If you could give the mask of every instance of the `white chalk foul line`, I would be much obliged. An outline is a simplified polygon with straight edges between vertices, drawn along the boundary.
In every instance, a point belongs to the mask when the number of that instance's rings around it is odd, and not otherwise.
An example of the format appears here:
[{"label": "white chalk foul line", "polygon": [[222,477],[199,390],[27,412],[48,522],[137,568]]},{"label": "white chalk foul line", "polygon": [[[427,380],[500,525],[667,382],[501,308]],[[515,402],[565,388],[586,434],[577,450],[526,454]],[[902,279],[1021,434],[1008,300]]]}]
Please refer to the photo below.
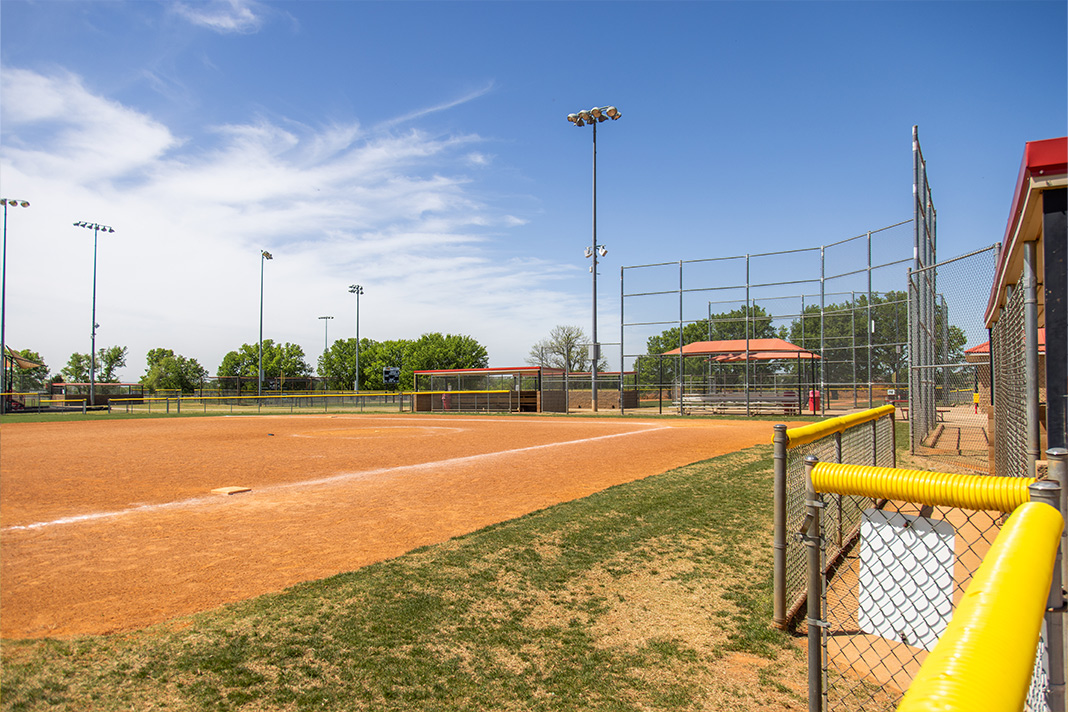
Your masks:
[{"label": "white chalk foul line", "polygon": [[[653,426],[642,430],[544,444],[416,464],[344,473],[318,479],[258,487],[253,492],[267,492],[332,484],[351,479],[359,479],[387,474],[399,474],[452,467],[539,450],[576,445],[655,432],[670,429],[668,426]],[[35,530],[58,526],[90,522],[183,507],[188,507],[221,501],[216,497],[196,497],[172,502],[141,505],[120,510],[92,513],[27,524],[4,527],[0,531],[7,532]]]}]

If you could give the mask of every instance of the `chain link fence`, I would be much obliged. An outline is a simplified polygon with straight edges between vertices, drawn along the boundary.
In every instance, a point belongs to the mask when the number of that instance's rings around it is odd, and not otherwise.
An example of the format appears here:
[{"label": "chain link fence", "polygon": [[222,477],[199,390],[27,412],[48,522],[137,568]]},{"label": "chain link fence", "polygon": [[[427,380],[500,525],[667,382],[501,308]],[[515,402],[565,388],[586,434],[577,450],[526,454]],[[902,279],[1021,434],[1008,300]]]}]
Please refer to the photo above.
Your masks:
[{"label": "chain link fence", "polygon": [[910,332],[908,409],[911,454],[927,458],[932,465],[941,469],[949,468],[978,473],[991,473],[990,453],[994,426],[991,387],[990,345],[984,321],[986,295],[974,285],[992,282],[998,252],[994,245],[937,264],[909,271],[908,282]]},{"label": "chain link fence", "polygon": [[[775,426],[775,591],[775,623],[781,627],[787,627],[806,606],[806,556],[804,543],[796,535],[805,519],[806,483],[804,467],[805,456],[814,455],[825,461],[859,463],[892,467],[896,465],[894,407],[882,407],[791,430],[784,425]],[[862,511],[871,504],[869,499],[837,495],[829,498],[826,521],[829,561],[833,561],[849,549],[859,532]]]},{"label": "chain link fence", "polygon": [[[998,434],[998,447],[995,452],[995,464],[998,473],[1015,476],[1026,476],[1028,472],[1027,445],[1027,396],[1026,389],[1031,382],[1026,377],[1026,346],[1024,316],[1025,289],[1012,289],[1005,306],[991,331],[991,346],[997,357],[993,367],[994,400],[999,406],[992,411],[993,428]],[[1045,379],[1038,379],[1041,383],[1040,402],[1045,402],[1044,393]]]},{"label": "chain link fence", "polygon": [[[904,398],[907,392],[908,334],[906,279],[912,249],[912,219],[824,245],[773,252],[621,267],[621,367],[634,363],[642,407],[672,408],[681,413],[704,410],[707,402],[733,412],[783,411],[782,404],[809,409],[809,396],[818,414],[849,412]],[[728,362],[706,356],[664,355],[698,341],[745,341],[780,337],[818,356],[800,362],[794,358],[747,358]]]},{"label": "chain link fence", "polygon": [[[808,552],[808,593],[818,605],[809,604],[805,626],[809,636],[810,710],[895,710],[926,659],[944,632],[1011,511],[1036,497],[1031,478],[1000,478],[821,463],[809,459],[804,477],[812,483],[807,502],[808,514],[800,529]],[[1032,677],[1024,709],[1046,712],[1052,673],[1063,696],[1063,669],[1058,676],[1054,668],[1064,664],[1061,634],[1041,635],[1035,659],[1024,661]],[[867,503],[859,515],[859,526],[844,548],[836,543],[838,524],[833,513],[837,500],[850,495]],[[1059,609],[1047,612],[1045,625],[1058,632],[1063,624],[1063,601]],[[1056,593],[1061,592],[1055,553],[1047,563]],[[1044,481],[1054,492],[1047,503],[1058,509],[1060,487]],[[1055,596],[1047,577],[1041,596],[1044,605],[1047,588]],[[983,655],[998,655],[1001,651],[984,650]]]}]

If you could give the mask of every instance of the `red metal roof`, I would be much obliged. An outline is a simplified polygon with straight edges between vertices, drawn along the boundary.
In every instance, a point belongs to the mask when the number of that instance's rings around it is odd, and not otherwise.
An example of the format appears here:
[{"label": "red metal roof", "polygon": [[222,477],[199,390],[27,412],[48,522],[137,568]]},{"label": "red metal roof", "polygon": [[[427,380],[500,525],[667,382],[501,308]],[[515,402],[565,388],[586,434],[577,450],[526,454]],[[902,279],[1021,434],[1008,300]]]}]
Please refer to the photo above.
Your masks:
[{"label": "red metal roof", "polygon": [[1040,212],[1041,202],[1036,200],[1037,195],[1055,182],[1061,186],[1068,171],[1068,136],[1025,143],[1024,151],[1011,205],[1006,229],[985,316],[987,327],[993,324],[1004,301],[1004,293],[1007,286],[1018,281],[1022,260],[1021,251],[1023,242],[1037,240],[1041,235],[1041,226],[1031,226],[1024,231],[1026,218],[1037,208]]},{"label": "red metal roof", "polygon": [[[990,354],[990,342],[988,341],[968,349],[964,352],[966,356],[972,354]],[[1046,338],[1045,337],[1045,328],[1040,328],[1037,330],[1039,353],[1045,353]]]},{"label": "red metal roof", "polygon": [[[767,360],[797,358],[818,359],[819,355],[779,338],[752,339],[719,340],[695,342],[682,346],[682,356],[714,356],[719,362],[746,361],[747,351],[749,360]],[[679,355],[679,348],[666,351],[663,355]]]}]

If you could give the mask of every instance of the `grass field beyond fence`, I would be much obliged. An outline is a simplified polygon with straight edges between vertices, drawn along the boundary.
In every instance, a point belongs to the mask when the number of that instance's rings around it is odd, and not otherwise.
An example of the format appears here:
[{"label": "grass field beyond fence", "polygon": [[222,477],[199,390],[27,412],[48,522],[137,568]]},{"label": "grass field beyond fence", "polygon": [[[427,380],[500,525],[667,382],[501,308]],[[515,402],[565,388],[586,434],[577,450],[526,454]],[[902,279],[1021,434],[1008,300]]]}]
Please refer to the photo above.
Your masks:
[{"label": "grass field beyond fence", "polygon": [[130,634],[67,640],[3,641],[0,706],[6,710],[309,710],[729,710],[804,709],[805,662],[786,634],[771,629],[771,445],[709,460],[598,493],[365,568]]}]

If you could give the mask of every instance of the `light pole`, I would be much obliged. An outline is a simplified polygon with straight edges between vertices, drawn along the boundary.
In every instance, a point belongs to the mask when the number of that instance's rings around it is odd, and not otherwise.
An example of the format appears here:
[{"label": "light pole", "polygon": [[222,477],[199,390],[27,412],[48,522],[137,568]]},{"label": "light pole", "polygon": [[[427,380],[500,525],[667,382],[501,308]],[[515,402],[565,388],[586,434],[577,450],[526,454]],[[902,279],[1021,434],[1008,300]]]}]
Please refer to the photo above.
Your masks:
[{"label": "light pole", "polygon": [[[8,205],[26,208],[31,205],[28,201],[17,199],[0,198],[0,202],[3,206],[3,236],[2,273],[0,273],[0,394],[6,394],[9,387],[7,379],[7,360],[6,347],[4,339],[4,317],[6,309],[6,245],[7,223],[7,211]],[[6,412],[7,404],[6,395],[3,395],[4,400],[0,404],[0,414]]]},{"label": "light pole", "polygon": [[108,226],[80,221],[72,225],[94,230],[93,273],[92,318],[90,384],[89,405],[95,405],[95,358],[96,354],[95,343],[95,334],[99,325],[95,321],[96,298],[97,249],[97,236],[99,231],[114,233],[114,229]]},{"label": "light pole", "polygon": [[[319,316],[318,319],[323,320],[324,326],[324,352],[323,356],[324,366],[325,368],[325,362],[326,356],[328,349],[328,322],[334,318],[333,316]],[[324,392],[326,390],[324,381]]]},{"label": "light pole", "polygon": [[258,396],[262,396],[263,367],[262,362],[263,319],[264,267],[264,261],[274,259],[270,252],[261,249],[261,278],[260,301],[259,326],[258,359]]},{"label": "light pole", "polygon": [[567,115],[568,121],[579,127],[589,124],[593,129],[593,153],[592,246],[586,249],[586,256],[593,259],[591,268],[592,278],[592,346],[593,354],[591,370],[591,403],[593,412],[598,411],[597,390],[597,371],[600,352],[597,336],[597,256],[606,256],[607,252],[604,246],[597,243],[597,189],[596,134],[597,124],[608,119],[618,120],[622,114],[613,106],[606,107],[597,107]]},{"label": "light pole", "polygon": [[356,305],[356,375],[354,389],[355,392],[359,393],[359,376],[360,378],[359,361],[360,344],[359,337],[359,296],[364,293],[364,288],[360,285],[354,284],[349,286],[349,292],[356,295],[357,302]]}]

